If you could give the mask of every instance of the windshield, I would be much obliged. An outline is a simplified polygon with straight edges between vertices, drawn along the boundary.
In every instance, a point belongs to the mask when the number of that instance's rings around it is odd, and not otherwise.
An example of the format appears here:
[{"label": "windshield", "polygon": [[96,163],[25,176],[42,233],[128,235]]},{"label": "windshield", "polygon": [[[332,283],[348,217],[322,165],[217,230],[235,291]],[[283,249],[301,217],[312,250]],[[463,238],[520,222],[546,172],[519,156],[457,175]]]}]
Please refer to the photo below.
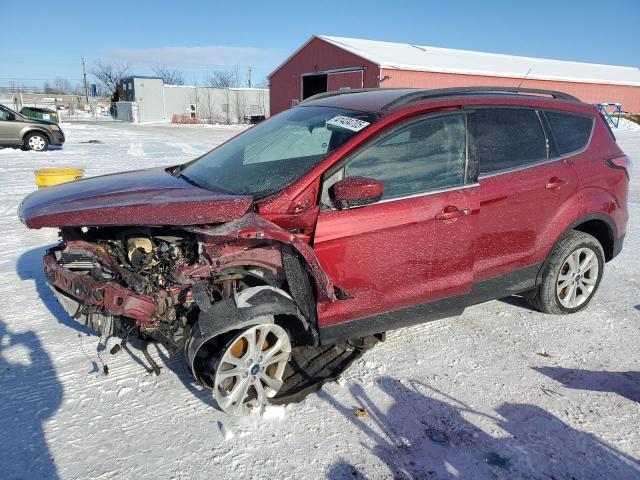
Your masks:
[{"label": "windshield", "polygon": [[375,114],[328,107],[297,107],[282,113],[258,125],[186,166],[180,172],[180,176],[202,188],[225,193],[249,195],[259,198],[275,193],[303,175],[330,153],[376,120]]},{"label": "windshield", "polygon": [[0,119],[5,120],[7,117],[9,113],[13,113],[16,117],[21,118],[26,118],[21,114],[4,105],[0,105]]}]

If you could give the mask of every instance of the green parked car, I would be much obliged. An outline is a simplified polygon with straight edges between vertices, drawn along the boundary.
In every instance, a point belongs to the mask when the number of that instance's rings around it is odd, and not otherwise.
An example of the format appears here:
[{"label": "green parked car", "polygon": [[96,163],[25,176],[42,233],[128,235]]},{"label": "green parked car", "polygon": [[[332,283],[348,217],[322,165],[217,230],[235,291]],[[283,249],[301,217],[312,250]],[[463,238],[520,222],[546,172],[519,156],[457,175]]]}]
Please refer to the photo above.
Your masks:
[{"label": "green parked car", "polygon": [[58,113],[55,111],[47,108],[37,107],[23,107],[19,113],[25,117],[38,119],[49,120],[58,123],[59,121]]}]

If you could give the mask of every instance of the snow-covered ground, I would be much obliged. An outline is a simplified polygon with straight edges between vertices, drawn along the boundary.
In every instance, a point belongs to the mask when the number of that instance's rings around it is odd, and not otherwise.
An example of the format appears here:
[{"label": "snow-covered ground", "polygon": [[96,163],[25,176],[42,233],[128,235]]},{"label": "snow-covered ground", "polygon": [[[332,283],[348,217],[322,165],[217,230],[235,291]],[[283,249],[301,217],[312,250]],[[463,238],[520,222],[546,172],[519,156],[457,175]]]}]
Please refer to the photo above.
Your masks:
[{"label": "snow-covered ground", "polygon": [[[182,357],[168,359],[164,351],[152,348],[152,354],[163,367],[160,377],[149,372],[138,349],[112,356],[99,345],[98,337],[90,335],[66,316],[45,286],[40,263],[45,247],[57,241],[55,230],[27,231],[15,216],[20,199],[35,189],[33,171],[41,167],[70,166],[85,168],[87,175],[182,162],[194,157],[236,133],[239,129],[202,126],[144,126],[125,124],[64,125],[68,140],[63,149],[40,154],[8,149],[0,150],[0,392],[0,478],[106,479],[111,478],[195,479],[230,478],[326,479],[357,478],[430,478],[640,479],[640,217],[640,168],[634,168],[629,202],[630,220],[624,252],[608,266],[599,293],[587,311],[571,316],[550,316],[531,311],[516,297],[468,308],[464,316],[393,332],[341,377],[298,405],[268,408],[263,414],[244,418],[230,418],[214,408],[210,393],[195,384]],[[640,162],[640,131],[616,131],[620,145]],[[108,364],[109,376],[102,375],[102,362]]]}]

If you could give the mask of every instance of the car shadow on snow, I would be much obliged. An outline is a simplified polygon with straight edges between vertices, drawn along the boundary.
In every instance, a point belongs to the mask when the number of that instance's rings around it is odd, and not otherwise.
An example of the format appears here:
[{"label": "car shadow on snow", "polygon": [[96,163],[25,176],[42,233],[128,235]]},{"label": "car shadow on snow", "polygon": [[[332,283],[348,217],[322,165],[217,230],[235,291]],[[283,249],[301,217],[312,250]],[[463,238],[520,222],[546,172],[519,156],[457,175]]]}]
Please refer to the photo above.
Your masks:
[{"label": "car shadow on snow", "polygon": [[0,477],[4,479],[58,479],[57,469],[46,442],[43,424],[51,418],[62,403],[63,395],[63,387],[57,376],[51,360],[34,331],[11,333],[4,322],[0,317],[0,431],[2,435],[2,446],[0,450]]},{"label": "car shadow on snow", "polygon": [[[390,397],[391,405],[385,412],[375,404],[359,384],[351,385],[350,391],[357,404],[346,407],[323,390],[318,395],[370,438],[363,446],[381,460],[389,470],[391,479],[429,478],[598,478],[637,479],[640,475],[640,463],[635,459],[613,448],[593,435],[573,428],[542,408],[532,404],[503,403],[493,416],[479,411],[423,383],[416,381],[402,382],[386,376],[376,381],[378,387]],[[372,473],[341,458],[328,469],[325,477],[334,480],[348,478],[368,478]]]},{"label": "car shadow on snow", "polygon": [[97,335],[95,332],[72,319],[69,314],[65,311],[49,288],[43,270],[43,258],[46,251],[55,245],[49,245],[30,250],[22,254],[17,261],[16,269],[20,279],[24,281],[33,280],[38,295],[47,308],[59,323],[78,331],[78,332],[89,335]]},{"label": "car shadow on snow", "polygon": [[553,379],[562,384],[565,388],[603,392],[612,392],[635,402],[640,403],[640,372],[636,371],[629,371],[625,372],[615,371],[595,371],[576,369],[570,369],[558,367],[531,367],[536,371]]},{"label": "car shadow on snow", "polygon": [[513,295],[497,299],[500,302],[505,303],[509,305],[525,309],[536,312],[538,311],[532,307],[522,295]]}]

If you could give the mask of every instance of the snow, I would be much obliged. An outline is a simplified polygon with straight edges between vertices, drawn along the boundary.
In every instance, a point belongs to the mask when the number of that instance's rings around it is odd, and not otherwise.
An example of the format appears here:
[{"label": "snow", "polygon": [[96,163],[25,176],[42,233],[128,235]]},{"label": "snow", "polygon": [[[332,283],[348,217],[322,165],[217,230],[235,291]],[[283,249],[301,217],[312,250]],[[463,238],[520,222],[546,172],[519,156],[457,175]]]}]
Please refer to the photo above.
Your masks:
[{"label": "snow", "polygon": [[633,131],[640,131],[640,124],[624,118],[620,118],[618,126],[618,128],[613,130],[616,132],[620,130]]},{"label": "snow", "polygon": [[[40,154],[10,149],[0,150],[0,225],[3,235],[0,247],[0,478],[62,478],[169,478],[279,478],[283,479],[400,478],[640,478],[640,257],[640,169],[634,169],[629,198],[630,220],[624,251],[608,266],[598,295],[588,310],[571,316],[550,316],[531,311],[516,297],[468,308],[463,316],[389,333],[386,341],[369,351],[336,381],[299,404],[268,408],[244,418],[232,418],[215,409],[210,392],[196,385],[182,356],[170,358],[162,348],[151,347],[149,351],[163,369],[158,377],[148,370],[142,353],[133,342],[114,357],[108,353],[115,340],[100,341],[66,316],[44,284],[41,266],[42,251],[57,240],[55,230],[27,231],[15,217],[20,199],[35,189],[33,171],[41,167],[75,166],[92,175],[182,162],[206,151],[239,131],[231,128],[107,124],[64,125],[68,141],[63,149]],[[616,130],[619,143],[632,158],[640,159],[640,132]],[[110,374],[103,375],[103,361]]]},{"label": "snow", "polygon": [[[521,78],[578,82],[630,85],[640,86],[640,70],[637,68],[517,56],[398,43],[352,38],[319,35],[310,39],[319,38],[349,52],[374,63],[383,68],[450,73],[469,74]],[[273,71],[271,76],[295,54],[295,53]]]}]

